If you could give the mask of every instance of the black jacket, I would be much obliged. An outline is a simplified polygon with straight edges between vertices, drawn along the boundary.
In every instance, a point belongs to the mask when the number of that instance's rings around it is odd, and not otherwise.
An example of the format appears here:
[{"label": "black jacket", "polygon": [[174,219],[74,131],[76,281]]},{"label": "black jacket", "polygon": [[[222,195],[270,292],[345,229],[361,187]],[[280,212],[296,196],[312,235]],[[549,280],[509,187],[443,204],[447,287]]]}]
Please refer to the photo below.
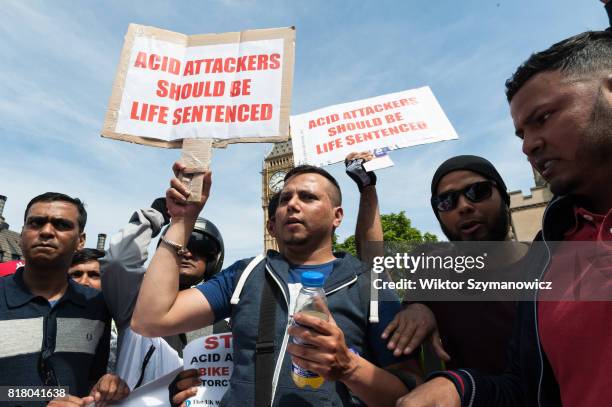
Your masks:
[{"label": "black jacket", "polygon": [[[511,407],[546,407],[561,406],[560,390],[548,361],[541,347],[538,333],[536,292],[532,300],[519,302],[519,309],[512,338],[509,345],[506,371],[502,375],[490,376],[483,375],[473,369],[461,369],[450,372],[436,372],[432,376],[443,376],[452,380],[461,396],[462,406],[477,407]],[[563,240],[564,233],[574,225],[574,200],[568,196],[554,198],[544,212],[543,227],[536,237],[532,246],[527,254],[527,258],[524,264],[533,269],[533,274],[541,277],[548,267],[557,242]]]}]

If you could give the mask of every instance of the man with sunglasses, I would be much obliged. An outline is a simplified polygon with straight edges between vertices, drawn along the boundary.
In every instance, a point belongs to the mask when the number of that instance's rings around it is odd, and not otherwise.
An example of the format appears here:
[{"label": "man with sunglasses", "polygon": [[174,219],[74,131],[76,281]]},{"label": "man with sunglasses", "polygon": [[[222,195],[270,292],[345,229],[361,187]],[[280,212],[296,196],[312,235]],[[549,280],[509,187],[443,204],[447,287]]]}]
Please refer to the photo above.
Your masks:
[{"label": "man with sunglasses", "polygon": [[[185,345],[195,338],[214,333],[210,328],[166,337],[146,338],[132,331],[130,327],[130,322],[134,307],[146,268],[145,264],[148,258],[148,248],[152,239],[157,236],[170,221],[165,204],[165,198],[158,198],[152,204],[150,208],[140,209],[133,214],[129,223],[109,240],[109,248],[105,257],[100,260],[102,268],[102,284],[106,302],[118,328],[118,353],[116,373],[133,389],[170,372],[182,365],[182,351]],[[213,223],[203,218],[199,218],[190,236],[186,251],[181,255],[179,290],[185,290],[201,282],[209,279],[220,270],[223,262],[224,252],[223,240],[219,231]],[[222,320],[215,328],[215,332],[220,332],[227,328]]]},{"label": "man with sunglasses", "polygon": [[434,174],[431,185],[431,205],[443,231],[450,241],[501,241],[509,239],[509,231],[510,219],[509,212],[510,198],[507,192],[506,185],[496,169],[489,161],[481,157],[470,155],[463,155],[451,158],[442,163]]},{"label": "man with sunglasses", "polygon": [[[431,185],[431,205],[443,231],[450,241],[459,242],[481,242],[486,245],[489,258],[496,256],[495,269],[488,267],[487,272],[501,273],[510,272],[528,251],[528,244],[514,244],[486,243],[510,241],[510,217],[509,210],[510,200],[505,183],[493,164],[481,157],[470,155],[461,155],[449,159],[440,165],[434,174]],[[447,364],[447,368],[464,367],[476,368],[486,373],[502,373],[505,366],[505,353],[511,334],[516,312],[516,303],[511,301],[493,301],[489,302],[473,301],[450,302],[444,301],[431,301],[426,304],[435,314],[440,336],[451,359]],[[464,334],[479,331],[479,341],[474,341],[472,337]]]},{"label": "man with sunglasses", "polygon": [[[483,302],[479,301],[432,301],[425,303],[410,303],[397,315],[384,332],[385,337],[390,337],[389,345],[404,353],[416,348],[425,337],[429,337],[436,353],[448,368],[465,367],[477,368],[488,373],[501,373],[505,366],[505,351],[511,334],[516,311],[516,303],[508,301]],[[477,242],[481,245],[487,245],[486,251],[497,259],[495,269],[489,268],[488,272],[502,273],[511,272],[527,251],[529,245],[490,243],[510,240],[510,220],[509,209],[510,199],[504,181],[492,163],[481,157],[470,155],[462,155],[448,159],[438,167],[431,181],[431,205],[445,235],[452,242]],[[415,310],[419,311],[421,325],[418,339],[416,334],[406,333],[405,325],[414,317]],[[475,341],[464,332],[479,332],[479,340]],[[435,339],[443,343],[434,344]]]}]

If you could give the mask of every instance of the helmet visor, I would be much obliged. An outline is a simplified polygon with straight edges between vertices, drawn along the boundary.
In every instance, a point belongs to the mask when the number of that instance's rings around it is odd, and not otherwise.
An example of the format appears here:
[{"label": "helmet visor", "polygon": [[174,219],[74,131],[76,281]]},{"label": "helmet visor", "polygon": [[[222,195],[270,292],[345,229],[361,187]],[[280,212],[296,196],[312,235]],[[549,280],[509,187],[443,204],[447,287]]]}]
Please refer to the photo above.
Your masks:
[{"label": "helmet visor", "polygon": [[191,234],[189,241],[187,245],[187,249],[192,253],[208,260],[212,260],[216,257],[220,250],[219,246],[215,239],[206,234],[196,231]]}]

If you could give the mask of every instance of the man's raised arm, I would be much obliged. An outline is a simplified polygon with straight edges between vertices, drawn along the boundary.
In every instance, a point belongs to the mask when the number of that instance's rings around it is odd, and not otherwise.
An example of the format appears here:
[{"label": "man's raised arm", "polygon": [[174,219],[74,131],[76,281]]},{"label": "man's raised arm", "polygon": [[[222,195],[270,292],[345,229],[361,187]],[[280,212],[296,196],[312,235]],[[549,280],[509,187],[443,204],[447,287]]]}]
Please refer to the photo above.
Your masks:
[{"label": "man's raised arm", "polygon": [[211,172],[205,172],[200,202],[187,202],[190,192],[176,176],[186,167],[178,162],[173,165],[174,176],[170,183],[170,187],[166,193],[166,205],[172,221],[145,274],[131,322],[132,329],[136,332],[148,337],[166,336],[194,330],[211,324],[214,320],[214,313],[206,298],[195,288],[179,291],[179,271],[182,252],[186,247],[197,218],[209,196],[211,183]]},{"label": "man's raised arm", "polygon": [[[358,153],[350,153],[345,160],[347,174],[354,180],[358,187],[360,192],[360,201],[355,233],[355,241],[358,257],[367,264],[371,264],[373,257],[383,255],[382,240],[383,242],[383,232],[376,188],[376,175],[372,172],[366,172],[363,166],[364,163],[375,158],[371,152],[366,151]],[[376,246],[377,243],[381,245]]]}]

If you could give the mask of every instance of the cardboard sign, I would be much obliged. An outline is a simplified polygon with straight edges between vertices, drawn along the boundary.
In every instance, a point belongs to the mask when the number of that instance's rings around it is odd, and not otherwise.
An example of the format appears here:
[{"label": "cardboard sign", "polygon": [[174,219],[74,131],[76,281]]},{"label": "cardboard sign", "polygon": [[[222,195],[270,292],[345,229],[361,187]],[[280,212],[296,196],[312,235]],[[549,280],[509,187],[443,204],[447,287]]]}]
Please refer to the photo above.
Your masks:
[{"label": "cardboard sign", "polygon": [[229,387],[229,380],[233,371],[232,338],[232,333],[211,335],[193,340],[184,348],[183,353],[184,369],[198,369],[200,378],[202,385],[195,396],[186,401],[186,405],[190,406],[205,405],[219,405],[223,396]]},{"label": "cardboard sign", "polygon": [[458,138],[457,134],[428,86],[415,89],[329,107],[291,117],[291,133],[295,165],[307,164],[322,166],[343,161],[347,154],[354,151],[374,150],[380,148],[394,149]]},{"label": "cardboard sign", "polygon": [[215,139],[213,146],[218,147],[237,142],[275,142],[287,140],[294,58],[295,28],[255,30],[220,34],[186,35],[152,27],[130,24],[122,52],[102,132],[104,137],[160,147],[180,148],[182,139],[197,138]]}]

